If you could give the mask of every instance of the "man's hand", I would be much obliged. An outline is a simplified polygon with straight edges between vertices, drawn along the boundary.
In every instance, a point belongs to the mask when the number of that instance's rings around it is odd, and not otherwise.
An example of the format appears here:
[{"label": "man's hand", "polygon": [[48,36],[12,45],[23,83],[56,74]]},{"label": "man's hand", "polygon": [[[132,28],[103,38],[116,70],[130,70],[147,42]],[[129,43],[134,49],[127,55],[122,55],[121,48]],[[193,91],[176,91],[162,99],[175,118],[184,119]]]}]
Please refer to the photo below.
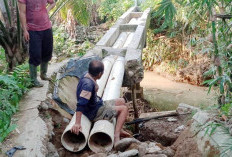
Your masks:
[{"label": "man's hand", "polygon": [[71,127],[71,132],[77,134],[78,135],[80,131],[82,131],[81,125],[79,124],[74,124],[72,128]]},{"label": "man's hand", "polygon": [[27,30],[26,31],[25,29],[23,34],[26,41],[29,41],[30,37],[29,38],[29,34]]}]

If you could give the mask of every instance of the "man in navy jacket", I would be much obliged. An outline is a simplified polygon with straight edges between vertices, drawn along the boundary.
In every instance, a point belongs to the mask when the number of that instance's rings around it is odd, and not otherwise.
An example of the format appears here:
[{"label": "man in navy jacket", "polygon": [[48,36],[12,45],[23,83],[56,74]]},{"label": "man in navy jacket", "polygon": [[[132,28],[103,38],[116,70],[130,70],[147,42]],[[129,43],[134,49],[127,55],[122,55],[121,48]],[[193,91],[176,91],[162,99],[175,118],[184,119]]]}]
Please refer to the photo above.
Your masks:
[{"label": "man in navy jacket", "polygon": [[74,125],[71,130],[73,133],[78,134],[82,127],[81,124],[81,115],[84,114],[91,121],[102,119],[111,113],[115,113],[115,115],[117,119],[114,138],[115,138],[115,143],[119,141],[120,140],[120,136],[127,136],[131,135],[129,134],[122,129],[124,123],[128,114],[128,108],[125,103],[125,101],[123,98],[119,98],[113,101],[111,101],[115,104],[110,106],[106,105],[103,105],[103,102],[101,98],[97,96],[98,86],[96,82],[96,80],[100,79],[104,71],[104,66],[102,62],[98,60],[94,60],[90,62],[88,72],[83,78],[81,78],[77,87],[77,102],[76,117],[76,121]]}]

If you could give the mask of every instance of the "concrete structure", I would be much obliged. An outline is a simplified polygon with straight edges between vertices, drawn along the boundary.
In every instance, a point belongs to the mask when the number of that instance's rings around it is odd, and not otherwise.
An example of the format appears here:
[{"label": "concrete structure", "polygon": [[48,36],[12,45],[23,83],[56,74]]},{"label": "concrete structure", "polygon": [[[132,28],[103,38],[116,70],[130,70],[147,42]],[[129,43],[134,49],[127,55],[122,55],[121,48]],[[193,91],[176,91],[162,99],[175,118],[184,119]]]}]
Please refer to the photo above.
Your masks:
[{"label": "concrete structure", "polygon": [[100,80],[97,80],[97,83],[99,87],[97,94],[100,97],[104,96],[103,95],[104,90],[108,80],[110,73],[112,69],[113,65],[114,64],[117,57],[115,56],[111,56],[113,55],[109,56],[108,56],[103,59],[104,68],[104,72]]},{"label": "concrete structure", "polygon": [[[149,8],[143,12],[139,12],[139,7],[132,7],[118,19],[118,20],[102,38],[96,45],[96,46],[91,52],[103,57],[109,55],[115,55],[120,56],[115,62],[108,80],[103,96],[103,100],[111,100],[120,97],[120,89],[123,81],[125,86],[130,86],[131,84],[138,83],[142,80],[143,76],[142,57],[142,50],[145,45],[146,34],[146,30],[149,24],[150,10]],[[90,149],[97,153],[100,152],[107,152],[111,150],[113,146],[114,136],[114,124],[101,119],[100,121],[96,122],[90,134],[89,141],[89,145]],[[105,143],[100,142],[100,145],[98,139],[102,136],[106,137],[105,138]],[[125,66],[123,66],[122,62],[124,62]],[[94,50],[98,50],[95,53]],[[124,69],[126,70],[124,74]],[[97,140],[98,142],[93,142]]]},{"label": "concrete structure", "polygon": [[132,7],[120,17],[117,21],[101,39],[96,45],[96,46],[91,52],[95,51],[94,53],[100,56],[105,56],[110,54],[117,55],[117,54],[125,57],[125,74],[123,82],[123,86],[130,86],[134,83],[138,83],[142,80],[143,76],[142,55],[142,50],[145,45],[147,29],[150,23],[150,9],[147,9],[143,12],[139,12],[139,7]]},{"label": "concrete structure", "polygon": [[198,111],[193,117],[193,122],[191,126],[190,131],[196,134],[195,139],[197,143],[198,147],[198,148],[201,152],[203,156],[212,156],[210,155],[225,157],[231,157],[232,153],[231,146],[232,142],[232,138],[228,131],[225,127],[218,125],[217,127],[217,123],[212,120],[215,115],[211,114],[213,113],[202,111]]},{"label": "concrete structure", "polygon": [[71,120],[71,121],[67,127],[66,128],[62,135],[61,140],[62,145],[68,150],[73,152],[77,152],[81,150],[86,146],[88,139],[91,126],[91,122],[89,120],[85,115],[82,115],[81,120],[81,126],[83,126],[82,129],[78,135],[71,133],[71,129],[75,123],[76,121],[76,113],[75,113]]},{"label": "concrete structure", "polygon": [[[102,58],[105,66],[105,71],[102,77],[98,82],[100,88],[97,94],[104,100],[110,100],[115,99],[120,97],[120,89],[122,85],[130,87],[133,84],[139,83],[143,78],[142,54],[142,50],[145,45],[147,28],[149,26],[150,14],[150,9],[145,10],[144,12],[140,12],[139,8],[135,6],[131,8],[120,17],[117,21],[100,40],[93,49],[89,50],[83,58],[87,58],[92,56],[96,56]],[[88,138],[88,143],[91,150],[97,153],[100,152],[107,152],[111,150],[113,146],[114,142],[114,129],[116,121],[112,122],[104,120],[100,120],[95,123],[91,132]],[[74,96],[68,95],[69,99],[64,103],[69,106],[73,107],[74,102],[67,102],[70,98],[70,100],[74,100]],[[73,149],[76,151],[80,151],[82,149]],[[67,144],[67,140],[63,145]],[[67,150],[73,151],[71,148]],[[67,128],[71,125],[72,121],[71,122]],[[80,147],[78,144],[78,148],[84,148]],[[104,137],[104,141],[102,140]]]}]

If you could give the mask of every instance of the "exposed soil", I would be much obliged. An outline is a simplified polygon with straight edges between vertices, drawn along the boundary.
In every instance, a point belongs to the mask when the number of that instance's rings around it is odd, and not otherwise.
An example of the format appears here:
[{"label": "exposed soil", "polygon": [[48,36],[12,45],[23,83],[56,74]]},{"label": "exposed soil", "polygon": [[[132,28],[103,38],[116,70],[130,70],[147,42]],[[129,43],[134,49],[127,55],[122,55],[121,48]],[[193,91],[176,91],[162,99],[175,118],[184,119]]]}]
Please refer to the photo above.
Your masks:
[{"label": "exposed soil", "polygon": [[[163,118],[155,120],[151,120],[143,124],[144,126],[140,128],[140,136],[137,138],[142,141],[154,141],[162,144],[161,147],[165,146],[169,146],[174,143],[177,138],[179,137],[180,133],[180,132],[175,133],[174,130],[179,126],[187,122],[188,117],[186,115],[184,116],[172,117],[177,119],[177,121],[173,122],[169,122],[168,123],[167,118]],[[48,109],[48,110],[40,112],[40,116],[45,120],[52,117],[52,123],[54,127],[53,132],[53,136],[50,141],[54,144],[60,157],[71,157],[69,156],[78,157],[86,157],[91,155],[94,154],[88,147],[84,147],[86,148],[80,152],[76,153],[70,152],[68,151],[62,146],[61,141],[61,137],[63,132],[68,124],[67,120],[65,123],[64,119],[58,111],[52,109]],[[149,107],[149,103],[146,101],[141,99],[137,99],[136,102],[138,108],[139,114],[148,112],[152,112],[157,111],[156,109]],[[128,102],[129,108],[129,115],[127,119],[127,121],[129,121],[133,120],[134,116],[133,107],[132,102]],[[131,131],[133,131],[134,130],[132,126]]]},{"label": "exposed soil", "polygon": [[71,157],[69,156],[76,157],[88,157],[90,155],[95,154],[87,147],[83,150],[81,152],[75,153],[69,151],[64,148],[61,143],[61,139],[62,133],[63,133],[65,129],[68,124],[68,123],[64,121],[62,115],[58,112],[56,110],[50,109],[48,111],[42,112],[41,116],[42,116],[43,119],[48,117],[46,116],[48,115],[52,117],[52,121],[54,126],[53,132],[54,134],[50,142],[52,142],[55,146],[60,157]]},{"label": "exposed soil", "polygon": [[[195,135],[189,131],[189,127],[187,127],[181,134],[180,136],[172,146],[172,149],[176,150],[175,157],[201,157],[202,155],[199,150],[198,147],[197,143],[193,137]],[[188,125],[192,124],[191,123],[191,121],[189,121]]]},{"label": "exposed soil", "polygon": [[[210,61],[211,63],[209,56],[208,56],[205,54],[198,54],[193,57],[195,58],[189,59],[187,56],[186,60],[188,60],[189,64],[185,67],[178,67],[177,71],[175,73],[165,72],[162,67],[162,64],[164,65],[168,63],[163,62],[161,65],[155,65],[154,69],[153,70],[161,75],[166,77],[170,79],[175,81],[188,83],[194,85],[203,85],[201,84],[211,76],[204,76],[204,73],[209,70],[210,66]],[[180,57],[181,59],[181,56]]]},{"label": "exposed soil", "polygon": [[[141,113],[155,112],[159,111],[155,108],[152,108],[149,103],[149,102],[144,99],[136,99],[136,105],[138,112],[139,117]],[[131,101],[127,103],[127,104],[129,108],[129,116],[128,116],[126,121],[129,122],[127,121],[132,121],[134,118],[134,113],[133,102]]]},{"label": "exposed soil", "polygon": [[[141,125],[140,126],[140,135],[138,139],[141,141],[155,141],[162,144],[164,146],[171,146],[176,140],[179,136],[183,129],[179,131],[175,131],[175,129],[181,126],[186,123],[189,118],[189,115],[180,115],[182,116],[168,117],[163,118],[152,120],[151,120]],[[172,118],[177,120],[175,121],[168,121],[168,118]]]},{"label": "exposed soil", "polygon": [[[61,141],[61,137],[63,133],[63,132],[68,124],[68,123],[64,121],[64,117],[57,111],[52,109],[48,109],[47,111],[42,110],[40,113],[40,117],[46,122],[50,121],[48,119],[48,118],[52,118],[52,124],[54,127],[53,132],[53,136],[50,142],[54,144],[60,157],[71,157],[69,156],[78,157],[86,157],[91,155],[94,154],[88,147],[84,147],[86,148],[80,152],[76,153],[75,153],[68,151],[62,146]],[[139,99],[137,99],[136,102],[139,114],[146,112],[152,112],[157,111],[156,109],[149,107],[149,103],[147,101]],[[132,102],[128,102],[127,104],[129,107],[129,116],[127,117],[127,121],[130,121],[134,119],[133,105]],[[132,130],[128,130],[128,128],[126,128],[125,129],[129,132],[130,132],[134,130],[133,128],[129,128]]]},{"label": "exposed soil", "polygon": [[[174,133],[173,130],[177,128],[179,126],[186,123],[186,122],[188,118],[184,117],[173,117],[178,119],[177,120],[176,122],[168,122],[166,118],[156,120],[152,120],[150,121],[145,123],[143,128],[142,126],[140,129],[140,134],[139,139],[143,141],[155,141],[160,143],[166,146],[170,146],[176,139],[180,134],[181,133]],[[55,146],[59,155],[62,157],[68,157],[72,156],[81,157],[86,157],[95,154],[87,147],[82,151],[78,153],[69,152],[62,146],[61,141],[61,136],[63,132],[68,124],[69,123],[65,122],[59,112],[56,111],[51,109],[49,109],[46,111],[40,112],[42,113],[42,117],[46,123],[46,119],[52,118],[54,128],[52,133],[53,135],[51,139],[50,140]],[[177,152],[177,156],[187,156],[184,154],[188,154],[188,149],[190,149],[185,146],[190,144],[191,150],[189,153],[197,156],[198,151],[196,147],[190,142],[192,142],[190,138],[186,138],[185,142],[185,138],[181,137],[182,141],[178,143],[182,143],[186,144],[182,146],[183,150],[178,147],[178,149],[174,143],[173,148],[175,148]],[[142,113],[150,112],[154,112],[159,111],[155,108],[151,108],[149,103],[145,100],[141,99],[137,99],[136,102],[139,113],[139,115]],[[130,121],[134,119],[134,114],[132,104],[132,102],[128,102],[129,108],[129,115],[126,121]],[[170,84],[162,83],[157,83],[161,85],[160,86],[172,88],[168,85]],[[150,81],[151,82],[150,87],[153,87],[153,85],[158,82]],[[172,90],[178,92],[177,88],[176,88]],[[133,131],[133,128],[127,128],[130,129]],[[193,146],[192,148],[191,146],[192,144]],[[180,141],[179,138],[178,141]],[[179,145],[181,144],[176,144]]]}]

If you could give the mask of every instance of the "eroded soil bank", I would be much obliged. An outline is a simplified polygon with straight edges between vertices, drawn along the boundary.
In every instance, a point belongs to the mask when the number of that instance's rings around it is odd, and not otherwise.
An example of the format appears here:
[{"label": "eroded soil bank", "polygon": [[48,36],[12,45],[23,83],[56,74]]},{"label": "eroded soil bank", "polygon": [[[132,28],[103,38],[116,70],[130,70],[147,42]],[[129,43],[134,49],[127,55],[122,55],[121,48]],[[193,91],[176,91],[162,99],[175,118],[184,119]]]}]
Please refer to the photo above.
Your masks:
[{"label": "eroded soil bank", "polygon": [[[49,132],[48,134],[52,136],[51,137],[49,143],[54,145],[53,150],[49,150],[50,156],[54,157],[57,155],[61,157],[65,157],[74,156],[78,157],[97,156],[101,157],[106,156],[113,156],[117,157],[124,156],[123,152],[128,156],[151,156],[160,155],[164,157],[166,156],[170,157],[174,156],[177,149],[173,144],[180,135],[187,125],[187,121],[191,118],[191,114],[189,114],[178,116],[173,116],[165,117],[144,122],[139,124],[139,132],[135,132],[134,125],[124,126],[124,129],[131,133],[137,140],[122,138],[122,143],[119,147],[115,147],[111,152],[98,154],[92,152],[86,145],[85,149],[77,153],[75,153],[68,151],[62,146],[61,141],[61,136],[66,127],[70,121],[70,120],[64,117],[56,110],[54,108],[53,104],[48,100],[43,103],[43,106],[40,107],[40,116],[47,124]],[[139,107],[138,106],[139,115],[146,113],[157,113],[157,109],[149,107],[149,103],[146,101],[141,99],[137,99],[136,103]],[[128,102],[129,110],[129,115],[126,121],[128,122],[134,119],[134,114],[132,102]],[[135,155],[132,154],[135,153]]]},{"label": "eroded soil bank", "polygon": [[[187,84],[173,82],[166,79],[157,75],[155,76],[150,72],[145,72],[145,78],[141,84],[145,92],[143,93],[146,99],[146,90],[151,90],[151,92],[157,103],[158,102],[157,107],[149,107],[149,102],[137,100],[137,106],[139,106],[139,113],[150,112],[162,111],[163,109],[159,106],[168,106],[165,110],[170,110],[175,109],[178,104],[178,100],[185,103],[190,104],[193,102],[197,102],[193,104],[201,104],[196,100],[204,100],[205,96],[208,98],[211,96],[207,96],[207,89],[203,87],[191,86]],[[183,125],[186,127],[188,120],[192,117],[187,117],[185,118],[171,117],[154,120],[149,121],[140,125],[140,132],[136,136],[142,144],[138,144],[144,147],[147,146],[148,148],[146,153],[154,156],[154,148],[161,149],[155,153],[165,154],[166,151],[171,149],[172,155],[166,153],[166,156],[179,156],[195,154],[199,155],[197,148],[191,146],[191,151],[186,149],[182,150],[176,147],[181,140],[186,141],[185,138],[176,142],[175,142],[183,130],[183,128],[175,132],[177,128]],[[42,110],[39,111],[44,115],[40,115],[47,125],[48,134],[46,136],[47,140],[41,140],[48,142],[44,144],[46,147],[47,151],[43,151],[45,156],[59,156],[63,157],[70,156],[86,157],[95,154],[90,151],[88,147],[79,153],[72,153],[68,151],[61,145],[60,138],[62,133],[70,121],[66,118],[62,117],[57,111],[53,110],[49,103],[46,105],[48,106],[44,105]],[[123,152],[126,152],[136,148],[140,152],[142,148],[138,148],[138,145],[132,144],[132,146],[128,146]],[[126,121],[131,121],[133,118],[133,110],[134,109],[130,108],[130,115]],[[167,104],[163,103],[166,98],[171,102],[176,102],[174,103],[170,103],[170,108]],[[13,142],[5,149],[9,149],[10,147],[15,145],[14,141],[7,139]],[[125,128],[133,132],[133,128],[134,127],[130,126]],[[31,105],[31,102],[21,101],[26,104]],[[188,138],[192,143],[196,146],[192,138]],[[12,133],[16,134],[21,134],[21,128],[19,133],[16,131]],[[34,89],[33,95],[37,95],[34,93],[39,90]],[[30,108],[26,108],[28,112],[32,112]],[[117,153],[117,151],[112,151],[111,154]],[[43,128],[37,128],[38,132]],[[163,101],[157,101],[161,98]],[[26,120],[20,124],[26,123]],[[28,95],[26,99],[30,99]],[[168,120],[168,118],[172,118],[172,120]],[[173,146],[169,147],[169,146],[175,143]],[[158,93],[153,91],[158,91]],[[28,134],[32,132],[28,132]]]}]

